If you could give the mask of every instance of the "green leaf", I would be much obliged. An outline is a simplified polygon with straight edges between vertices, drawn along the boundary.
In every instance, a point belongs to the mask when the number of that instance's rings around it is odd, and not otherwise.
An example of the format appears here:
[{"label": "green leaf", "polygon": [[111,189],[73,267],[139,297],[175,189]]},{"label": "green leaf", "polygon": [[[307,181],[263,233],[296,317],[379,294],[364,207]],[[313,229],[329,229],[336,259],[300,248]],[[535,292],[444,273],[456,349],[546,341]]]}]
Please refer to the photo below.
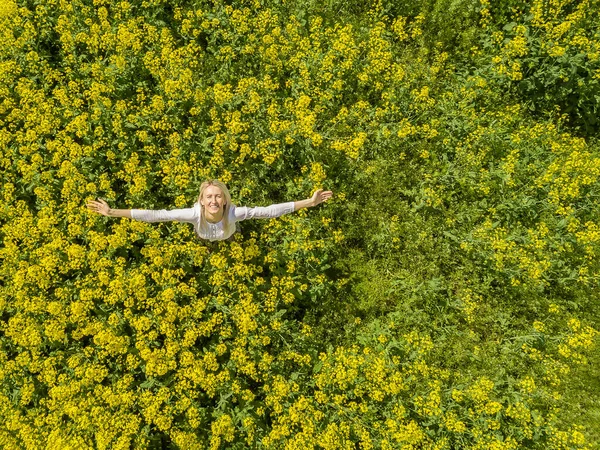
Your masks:
[{"label": "green leaf", "polygon": [[316,363],[313,368],[313,373],[319,373],[321,370],[324,362],[320,361]]}]

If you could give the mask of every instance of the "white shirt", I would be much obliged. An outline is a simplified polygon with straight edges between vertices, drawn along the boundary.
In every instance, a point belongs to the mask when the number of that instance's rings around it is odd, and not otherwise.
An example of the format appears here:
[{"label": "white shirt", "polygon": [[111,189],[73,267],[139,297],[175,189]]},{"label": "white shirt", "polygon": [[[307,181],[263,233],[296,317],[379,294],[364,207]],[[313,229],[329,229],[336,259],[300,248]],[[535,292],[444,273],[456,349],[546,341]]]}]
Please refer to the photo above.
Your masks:
[{"label": "white shirt", "polygon": [[229,213],[229,225],[227,230],[224,229],[222,220],[216,223],[207,222],[208,226],[207,232],[200,231],[200,216],[201,214],[200,205],[197,201],[192,208],[168,210],[151,210],[131,209],[131,218],[137,220],[148,222],[174,221],[192,223],[196,233],[200,238],[206,239],[211,241],[228,239],[236,230],[235,223],[241,221],[254,218],[275,218],[294,211],[294,201],[279,204],[275,204],[265,207],[237,207],[232,204]]}]

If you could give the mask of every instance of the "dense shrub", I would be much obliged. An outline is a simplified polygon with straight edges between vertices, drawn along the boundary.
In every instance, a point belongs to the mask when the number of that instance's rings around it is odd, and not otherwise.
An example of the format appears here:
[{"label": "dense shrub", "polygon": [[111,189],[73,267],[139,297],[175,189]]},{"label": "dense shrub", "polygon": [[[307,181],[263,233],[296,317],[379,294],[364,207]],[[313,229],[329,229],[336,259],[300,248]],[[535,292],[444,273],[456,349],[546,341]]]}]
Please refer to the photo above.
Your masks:
[{"label": "dense shrub", "polygon": [[[0,446],[7,448],[421,448],[587,448],[599,439],[592,426],[596,409],[578,418],[575,385],[593,379],[598,320],[593,308],[598,280],[598,143],[565,132],[563,116],[531,117],[526,106],[512,97],[505,76],[487,65],[496,55],[492,46],[464,57],[448,53],[456,49],[473,50],[475,10],[486,22],[486,4],[451,2],[301,3],[128,3],[47,1],[2,4],[0,163],[3,173],[0,225]],[[211,244],[197,240],[188,224],[153,224],[93,215],[84,207],[88,199],[102,197],[118,208],[162,209],[189,207],[196,199],[200,182],[210,176],[228,183],[236,204],[255,205],[297,200],[324,186],[336,194],[328,204],[269,221],[244,222],[234,242]],[[597,378],[583,390],[597,398]],[[444,10],[457,12],[444,22]],[[591,21],[579,24],[588,33]]]},{"label": "dense shrub", "polygon": [[[597,31],[597,25],[600,20],[600,5],[596,0],[577,2],[568,0],[549,2],[539,0],[526,5],[519,2],[511,7],[511,19],[497,28],[490,27],[489,32],[482,35],[482,60],[479,64],[501,79],[506,88],[515,92],[526,106],[540,117],[558,107],[560,112],[566,114],[572,127],[576,128],[579,135],[590,136],[597,135],[599,128],[598,115],[600,111],[600,38]],[[491,21],[495,13],[502,18],[506,16],[506,7],[500,8],[489,2],[484,2],[487,8],[482,9],[492,15],[483,19],[484,24]]]}]

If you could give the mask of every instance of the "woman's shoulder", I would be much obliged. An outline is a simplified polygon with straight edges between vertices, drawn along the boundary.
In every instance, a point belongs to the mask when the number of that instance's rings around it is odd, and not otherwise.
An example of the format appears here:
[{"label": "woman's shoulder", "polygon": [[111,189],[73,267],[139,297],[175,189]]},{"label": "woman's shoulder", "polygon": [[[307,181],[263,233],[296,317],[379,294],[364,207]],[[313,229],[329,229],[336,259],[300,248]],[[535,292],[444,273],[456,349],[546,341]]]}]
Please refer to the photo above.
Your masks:
[{"label": "woman's shoulder", "polygon": [[239,214],[240,207],[232,203],[231,203],[229,211],[229,220],[231,221],[236,219],[237,216],[236,213],[237,210]]}]

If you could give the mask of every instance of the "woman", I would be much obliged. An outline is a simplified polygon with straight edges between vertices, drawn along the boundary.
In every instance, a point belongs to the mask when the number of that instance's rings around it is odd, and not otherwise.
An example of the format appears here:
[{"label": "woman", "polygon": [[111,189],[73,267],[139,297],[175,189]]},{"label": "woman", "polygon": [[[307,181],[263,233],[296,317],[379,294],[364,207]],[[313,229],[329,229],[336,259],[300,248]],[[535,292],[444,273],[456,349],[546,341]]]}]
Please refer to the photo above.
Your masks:
[{"label": "woman", "polygon": [[211,241],[224,240],[232,240],[235,232],[239,230],[236,225],[239,221],[255,218],[273,218],[305,208],[316,206],[332,197],[332,192],[321,189],[314,192],[312,198],[303,200],[271,205],[267,207],[238,207],[231,202],[230,194],[225,184],[216,180],[202,182],[198,199],[192,208],[168,210],[111,209],[104,200],[90,201],[86,206],[91,210],[103,215],[113,217],[125,217],[146,222],[176,221],[194,224],[195,231],[198,237]]}]

